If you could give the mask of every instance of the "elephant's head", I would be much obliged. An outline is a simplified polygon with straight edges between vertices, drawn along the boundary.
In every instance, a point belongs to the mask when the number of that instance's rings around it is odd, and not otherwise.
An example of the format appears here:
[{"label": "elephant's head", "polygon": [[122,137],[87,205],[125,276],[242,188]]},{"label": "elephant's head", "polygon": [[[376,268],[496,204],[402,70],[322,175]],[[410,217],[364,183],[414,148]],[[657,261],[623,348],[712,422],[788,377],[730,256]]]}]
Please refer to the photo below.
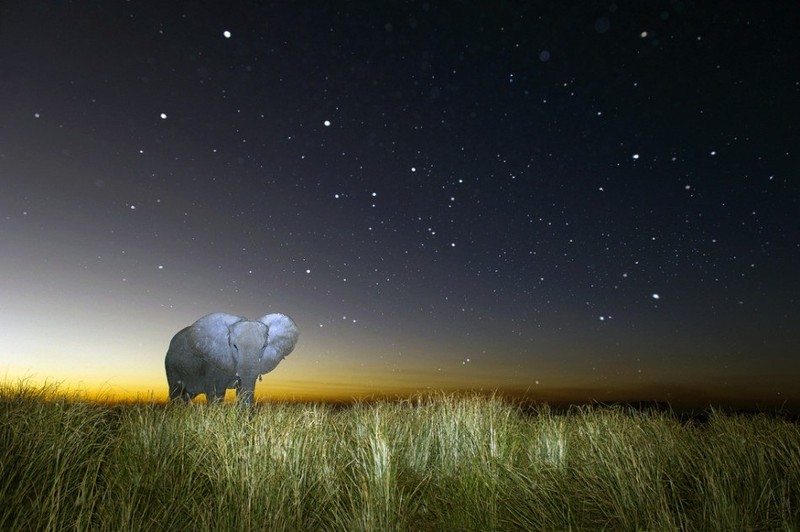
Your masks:
[{"label": "elephant's head", "polygon": [[[288,316],[281,314],[269,314],[255,321],[223,313],[214,313],[201,318],[190,328],[189,340],[196,352],[216,369],[229,383],[238,382],[237,399],[252,406],[255,385],[260,376],[271,371],[293,350],[298,338],[298,331],[296,325]],[[231,387],[227,384],[221,387]]]},{"label": "elephant's head", "polygon": [[230,345],[234,372],[239,384],[239,388],[237,392],[237,399],[252,405],[256,379],[262,374],[261,365],[267,345],[269,328],[264,324],[257,321],[240,321],[231,326],[229,330],[228,340]]}]

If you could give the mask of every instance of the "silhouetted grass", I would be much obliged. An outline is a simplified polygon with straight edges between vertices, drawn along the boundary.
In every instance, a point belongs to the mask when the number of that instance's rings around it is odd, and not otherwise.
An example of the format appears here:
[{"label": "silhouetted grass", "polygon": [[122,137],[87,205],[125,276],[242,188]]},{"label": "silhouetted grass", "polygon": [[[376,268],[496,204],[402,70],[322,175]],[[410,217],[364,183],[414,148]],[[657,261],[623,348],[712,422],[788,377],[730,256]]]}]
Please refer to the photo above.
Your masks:
[{"label": "silhouetted grass", "polygon": [[497,397],[434,395],[408,401],[365,403],[339,409],[320,404],[259,405],[253,412],[231,404],[215,406],[172,404],[101,405],[61,394],[54,388],[36,389],[22,385],[0,387],[0,530],[543,530],[800,530],[800,427],[793,421],[761,414],[741,415],[712,411],[703,423],[682,420],[668,411],[641,411],[623,408],[574,408],[558,414],[543,406],[530,412]]}]

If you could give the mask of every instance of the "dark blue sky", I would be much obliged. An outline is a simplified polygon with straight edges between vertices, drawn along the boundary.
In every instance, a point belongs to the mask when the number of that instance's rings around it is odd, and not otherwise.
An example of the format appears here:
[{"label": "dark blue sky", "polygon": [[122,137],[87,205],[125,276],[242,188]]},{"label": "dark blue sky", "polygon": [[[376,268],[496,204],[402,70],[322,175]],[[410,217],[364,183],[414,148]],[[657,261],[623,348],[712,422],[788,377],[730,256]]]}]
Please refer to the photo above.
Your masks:
[{"label": "dark blue sky", "polygon": [[64,375],[92,387],[96,380],[132,390],[166,391],[161,360],[172,333],[212,310],[255,316],[274,310],[295,316],[304,337],[286,367],[269,378],[287,394],[352,395],[457,387],[526,391],[534,396],[606,400],[625,396],[706,401],[743,397],[748,405],[800,400],[793,384],[800,378],[798,171],[800,104],[800,7],[794,2],[674,2],[583,2],[579,8],[551,2],[331,2],[276,3],[6,2],[0,9],[0,289],[5,294],[3,338],[34,335],[44,314],[60,331],[0,345],[7,374]]}]

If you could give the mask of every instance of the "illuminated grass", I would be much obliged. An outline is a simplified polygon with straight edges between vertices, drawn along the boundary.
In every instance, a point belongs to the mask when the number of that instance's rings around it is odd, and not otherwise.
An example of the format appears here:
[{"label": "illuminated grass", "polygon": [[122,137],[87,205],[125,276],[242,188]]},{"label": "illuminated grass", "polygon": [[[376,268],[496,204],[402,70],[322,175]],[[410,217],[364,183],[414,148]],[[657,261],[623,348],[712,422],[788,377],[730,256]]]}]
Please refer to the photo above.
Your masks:
[{"label": "illuminated grass", "polygon": [[317,404],[259,405],[253,412],[231,405],[220,406],[139,404],[114,406],[101,405],[59,394],[58,389],[4,385],[0,395],[0,530],[439,530],[800,530],[800,429],[796,423],[776,416],[728,414],[712,411],[704,422],[682,421],[672,413],[615,408],[577,408],[558,414],[544,406],[530,412],[496,397],[437,395],[408,401],[361,404],[340,408]]}]

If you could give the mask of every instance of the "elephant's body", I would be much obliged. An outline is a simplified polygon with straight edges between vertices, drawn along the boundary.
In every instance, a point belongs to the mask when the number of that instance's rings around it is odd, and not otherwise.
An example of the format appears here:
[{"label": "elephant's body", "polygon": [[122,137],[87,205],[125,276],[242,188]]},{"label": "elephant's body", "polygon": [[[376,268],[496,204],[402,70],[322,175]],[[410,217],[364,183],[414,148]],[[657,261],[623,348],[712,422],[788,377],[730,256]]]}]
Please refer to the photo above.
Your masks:
[{"label": "elephant's body", "polygon": [[212,402],[223,399],[227,389],[236,387],[238,380],[235,375],[232,376],[218,368],[193,350],[189,341],[188,333],[191,327],[186,327],[173,337],[165,361],[167,377],[170,393],[170,399],[184,399],[188,401],[201,394],[205,394],[208,402]]},{"label": "elephant's body", "polygon": [[237,389],[237,399],[252,405],[255,382],[261,375],[273,370],[283,358],[293,350],[298,337],[296,325],[289,317],[282,314],[270,314],[254,321],[238,316],[222,313],[213,313],[197,320],[192,326],[184,328],[172,338],[165,360],[170,399],[183,399],[188,401],[200,394],[205,394],[208,403],[223,400],[226,389]]}]

